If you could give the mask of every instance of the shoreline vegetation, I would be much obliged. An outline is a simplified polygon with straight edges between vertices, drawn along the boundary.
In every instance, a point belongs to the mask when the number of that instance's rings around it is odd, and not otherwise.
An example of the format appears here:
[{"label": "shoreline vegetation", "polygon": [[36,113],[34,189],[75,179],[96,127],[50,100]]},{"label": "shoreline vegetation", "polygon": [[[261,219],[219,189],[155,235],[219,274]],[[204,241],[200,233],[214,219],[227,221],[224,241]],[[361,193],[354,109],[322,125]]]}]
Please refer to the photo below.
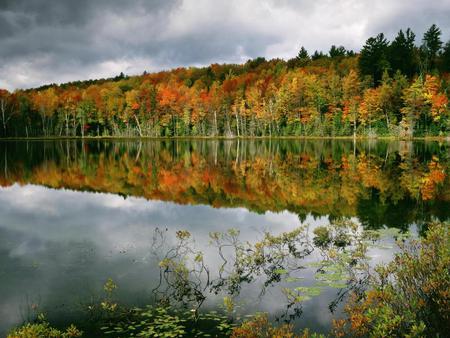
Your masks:
[{"label": "shoreline vegetation", "polygon": [[400,31],[390,43],[382,33],[368,39],[360,52],[356,53],[341,46],[332,46],[327,54],[316,50],[311,56],[303,46],[297,56],[289,60],[257,58],[249,60],[243,64],[212,64],[207,67],[176,68],[171,70],[132,76],[121,74],[113,78],[45,85],[38,88],[9,91],[0,89],[0,138],[71,137],[136,137],[157,138],[161,137],[242,138],[266,137],[307,138],[379,138],[383,137],[406,139],[427,137],[450,138],[450,41],[444,44],[440,30],[435,24],[426,31],[418,46],[415,34],[409,29]]},{"label": "shoreline vegetation", "polygon": [[77,140],[81,141],[86,140],[133,140],[137,141],[144,140],[160,140],[164,141],[179,140],[208,140],[212,141],[217,140],[228,140],[232,141],[243,140],[309,140],[337,140],[378,141],[376,140],[385,141],[441,141],[450,142],[450,136],[421,136],[409,137],[387,136],[366,136],[362,135],[352,136],[200,136],[173,136],[169,137],[165,136],[122,136],[117,136],[51,136],[45,137],[41,136],[33,137],[10,137],[0,138],[0,141],[22,141],[69,140]]},{"label": "shoreline vegetation", "polygon": [[[253,244],[240,241],[238,229],[230,229],[224,233],[211,232],[210,237],[221,255],[224,246],[230,245],[238,251],[231,261],[224,258],[224,265],[229,264],[234,267],[229,275],[221,270],[216,274],[206,262],[202,253],[192,246],[195,242],[188,231],[176,231],[177,241],[159,263],[161,273],[168,287],[159,285],[154,291],[163,297],[158,304],[141,308],[130,308],[118,302],[115,297],[115,290],[119,287],[109,278],[103,286],[105,294],[88,308],[92,317],[91,328],[84,323],[79,326],[72,325],[62,330],[51,326],[43,312],[39,313],[36,319],[10,331],[7,338],[38,337],[82,337],[84,328],[94,329],[95,336],[130,337],[212,337],[252,338],[259,337],[321,338],[330,337],[435,337],[444,336],[449,329],[450,309],[450,300],[448,292],[450,285],[449,223],[433,221],[427,224],[427,229],[423,237],[417,238],[406,233],[394,232],[398,250],[391,261],[372,267],[368,266],[368,248],[376,245],[387,235],[383,231],[359,230],[356,224],[347,219],[316,228],[311,242],[305,232],[305,228],[299,228],[279,235],[265,234],[263,239]],[[267,313],[256,313],[250,316],[240,317],[233,299],[239,293],[240,285],[253,281],[258,275],[266,279],[265,287],[281,282],[294,281],[294,285],[282,289],[290,307],[301,309],[304,302],[318,296],[324,288],[330,287],[338,290],[338,301],[345,301],[343,317],[333,320],[331,331],[326,334],[317,334],[308,329],[296,330],[291,322],[270,323]],[[315,286],[295,286],[302,280],[293,276],[304,258],[311,254],[313,250],[319,250],[324,260],[309,265],[317,267],[316,278],[318,282]],[[216,292],[225,291],[223,311],[199,311],[209,289]],[[212,276],[203,283],[202,276]],[[277,269],[270,268],[276,262]]]}]

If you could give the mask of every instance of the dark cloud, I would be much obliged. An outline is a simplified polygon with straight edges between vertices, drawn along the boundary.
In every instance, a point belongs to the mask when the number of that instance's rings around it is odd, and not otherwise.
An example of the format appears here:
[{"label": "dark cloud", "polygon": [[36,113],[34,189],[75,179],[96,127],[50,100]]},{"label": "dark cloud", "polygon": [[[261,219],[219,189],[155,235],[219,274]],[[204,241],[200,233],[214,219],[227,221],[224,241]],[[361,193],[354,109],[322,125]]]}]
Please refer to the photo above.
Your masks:
[{"label": "dark cloud", "polygon": [[312,52],[316,49],[326,51],[331,44],[342,44],[351,49],[359,49],[367,38],[380,32],[384,32],[391,39],[400,28],[411,27],[416,33],[419,44],[423,33],[432,23],[437,23],[444,33],[443,38],[448,40],[450,31],[450,1],[399,0],[395,1],[343,0],[339,1],[323,0],[314,1],[274,0],[175,0],[153,1],[137,0],[132,1],[110,0],[0,0],[0,86],[10,89],[36,86],[45,83],[112,76],[122,71],[129,74],[187,65],[202,65],[214,62],[241,62],[255,56],[278,57],[292,57],[302,44]]},{"label": "dark cloud", "polygon": [[141,13],[152,13],[169,9],[179,1],[169,0],[162,1],[156,0],[134,0],[130,1],[116,0],[79,0],[75,1],[71,0],[5,0],[0,3],[0,10],[5,12],[22,13],[31,17],[39,24],[46,25],[56,25],[60,26],[85,24],[106,12],[112,12],[120,15],[126,13],[132,12]]},{"label": "dark cloud", "polygon": [[445,40],[450,39],[450,1],[434,1],[412,0],[406,3],[401,0],[402,6],[396,5],[395,1],[382,17],[376,15],[379,9],[375,6],[374,18],[378,18],[368,27],[367,32],[370,36],[383,32],[389,39],[393,39],[397,34],[400,29],[405,30],[410,27],[416,34],[416,44],[421,45],[423,34],[432,24],[437,24],[441,29]]}]

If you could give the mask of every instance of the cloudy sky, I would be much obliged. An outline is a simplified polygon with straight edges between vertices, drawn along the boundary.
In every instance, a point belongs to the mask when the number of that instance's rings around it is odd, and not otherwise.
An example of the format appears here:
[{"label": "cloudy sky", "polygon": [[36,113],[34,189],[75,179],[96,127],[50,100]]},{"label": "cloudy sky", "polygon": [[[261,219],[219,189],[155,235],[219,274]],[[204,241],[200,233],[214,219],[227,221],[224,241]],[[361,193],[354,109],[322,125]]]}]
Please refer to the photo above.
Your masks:
[{"label": "cloudy sky", "polygon": [[238,0],[7,0],[0,0],[0,88],[10,89],[31,87],[53,82],[58,83],[73,80],[114,76],[120,73],[135,74],[179,66],[204,65],[214,62],[241,62],[257,56],[289,58],[295,55],[302,44],[311,52],[317,49],[327,51],[331,44],[343,45],[350,49],[358,50],[367,38],[383,31],[391,39],[400,28],[411,27],[416,34],[419,43],[425,29],[435,22],[442,29],[444,41],[450,39],[450,0]]}]

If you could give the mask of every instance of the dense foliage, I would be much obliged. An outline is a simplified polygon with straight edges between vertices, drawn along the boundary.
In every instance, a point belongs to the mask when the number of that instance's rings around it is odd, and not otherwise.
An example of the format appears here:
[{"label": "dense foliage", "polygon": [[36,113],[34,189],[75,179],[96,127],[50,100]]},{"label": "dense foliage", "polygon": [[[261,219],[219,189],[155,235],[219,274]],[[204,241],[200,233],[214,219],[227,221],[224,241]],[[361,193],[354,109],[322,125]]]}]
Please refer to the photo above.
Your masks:
[{"label": "dense foliage", "polygon": [[289,324],[283,324],[278,326],[274,326],[268,319],[267,314],[256,314],[254,317],[244,322],[239,326],[233,329],[231,336],[231,338],[301,338],[324,338],[327,336],[320,334],[310,333],[308,329],[305,329],[302,333],[297,335],[294,331],[293,326]]},{"label": "dense foliage", "polygon": [[83,332],[78,329],[73,325],[71,325],[67,328],[65,330],[61,330],[53,327],[49,324],[43,315],[41,314],[34,323],[27,323],[20,327],[13,329],[7,336],[7,338],[68,338],[74,338],[83,336]]},{"label": "dense foliage", "polygon": [[311,57],[303,46],[297,57],[290,60],[255,58],[244,64],[215,64],[202,68],[182,68],[137,76],[120,75],[114,78],[45,86],[30,90],[0,91],[0,137],[59,136],[245,136],[348,136],[354,134],[370,136],[387,135],[405,137],[429,135],[448,135],[450,130],[449,101],[450,42],[443,45],[439,28],[434,25],[425,33],[421,47],[415,46],[415,35],[411,30],[401,31],[391,43],[382,34],[369,38],[358,55],[341,47],[332,46],[328,54],[316,51]]},{"label": "dense foliage", "polygon": [[450,330],[450,240],[448,223],[435,223],[430,225],[425,238],[404,243],[400,243],[400,251],[390,263],[378,267],[375,274],[372,278],[369,290],[362,295],[354,295],[346,308],[348,318],[336,322],[338,336],[350,335],[360,337],[445,337]]}]

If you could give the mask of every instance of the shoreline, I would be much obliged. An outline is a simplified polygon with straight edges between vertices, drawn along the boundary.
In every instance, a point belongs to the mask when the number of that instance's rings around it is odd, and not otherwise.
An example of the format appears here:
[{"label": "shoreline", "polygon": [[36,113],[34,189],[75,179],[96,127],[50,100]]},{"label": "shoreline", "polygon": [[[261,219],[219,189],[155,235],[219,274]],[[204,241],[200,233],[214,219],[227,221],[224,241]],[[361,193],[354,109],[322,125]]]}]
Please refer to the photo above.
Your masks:
[{"label": "shoreline", "polygon": [[375,141],[379,140],[384,141],[429,141],[450,142],[450,135],[448,136],[434,136],[412,137],[406,138],[391,136],[370,137],[364,136],[359,136],[355,137],[351,136],[230,136],[173,136],[169,137],[159,136],[87,136],[83,137],[79,136],[59,136],[37,137],[14,137],[0,138],[0,141],[40,141],[63,140],[146,140],[273,140],[340,140]]}]

